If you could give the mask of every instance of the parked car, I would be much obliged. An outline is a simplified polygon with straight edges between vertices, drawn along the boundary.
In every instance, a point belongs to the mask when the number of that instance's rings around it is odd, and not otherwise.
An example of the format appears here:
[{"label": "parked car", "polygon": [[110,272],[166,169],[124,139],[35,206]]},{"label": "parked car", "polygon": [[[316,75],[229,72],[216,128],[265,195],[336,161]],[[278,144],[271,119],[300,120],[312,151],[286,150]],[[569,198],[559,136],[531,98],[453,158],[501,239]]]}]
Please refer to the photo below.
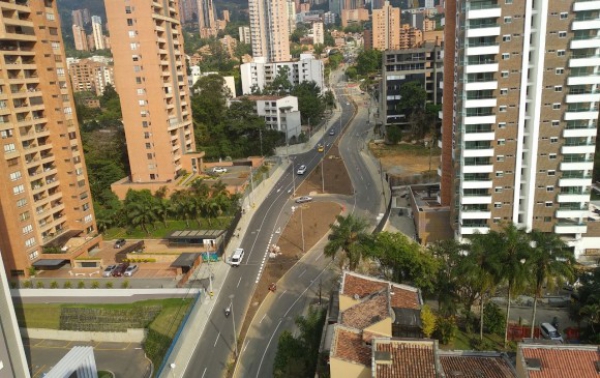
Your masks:
[{"label": "parked car", "polygon": [[125,276],[130,277],[134,274],[139,270],[139,266],[137,265],[131,265],[129,266],[128,266],[123,274]]},{"label": "parked car", "polygon": [[226,173],[227,171],[227,169],[223,167],[215,167],[212,169],[212,173]]},{"label": "parked car", "polygon": [[105,277],[110,277],[115,269],[116,269],[118,265],[114,264],[106,267],[103,271],[102,276]]},{"label": "parked car", "polygon": [[115,249],[119,249],[125,245],[126,244],[126,240],[124,239],[119,239],[115,242],[114,247]]},{"label": "parked car", "polygon": [[297,173],[298,175],[302,175],[306,172],[307,168],[305,165],[302,165],[298,168]]},{"label": "parked car", "polygon": [[303,196],[296,199],[295,202],[299,204],[310,202],[314,199],[313,198],[308,196]]},{"label": "parked car", "polygon": [[129,264],[127,263],[122,263],[118,265],[112,273],[112,276],[115,277],[121,277],[127,269],[129,266]]},{"label": "parked car", "polygon": [[563,338],[562,337],[559,333],[558,331],[552,324],[548,323],[542,323],[540,326],[540,332],[543,338],[548,339],[562,343],[564,342]]}]

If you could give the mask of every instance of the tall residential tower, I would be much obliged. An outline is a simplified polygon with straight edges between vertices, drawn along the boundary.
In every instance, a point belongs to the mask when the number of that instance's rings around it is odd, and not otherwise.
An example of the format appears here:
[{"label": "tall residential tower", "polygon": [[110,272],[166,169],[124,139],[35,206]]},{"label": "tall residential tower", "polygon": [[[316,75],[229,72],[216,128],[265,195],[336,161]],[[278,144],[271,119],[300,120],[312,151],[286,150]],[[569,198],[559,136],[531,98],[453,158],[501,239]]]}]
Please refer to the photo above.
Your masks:
[{"label": "tall residential tower", "polygon": [[129,184],[150,183],[154,189],[173,181],[184,171],[191,172],[199,170],[202,153],[196,153],[185,64],[182,30],[179,18],[177,0],[106,0],[105,5],[108,17],[114,60],[114,73],[116,88],[120,96],[131,174]]},{"label": "tall residential tower", "polygon": [[212,0],[197,0],[198,24],[201,38],[205,38],[216,37],[218,32],[214,6]]},{"label": "tall residential tower", "polygon": [[104,39],[102,22],[102,18],[99,16],[92,16],[92,31],[94,40],[95,50],[102,50],[106,48]]},{"label": "tall residential tower", "polygon": [[9,279],[29,275],[30,266],[59,265],[95,249],[100,242],[96,227],[73,97],[70,87],[56,2],[51,0],[36,1],[4,0],[0,2],[1,16],[0,39],[0,136],[3,147],[3,156],[0,161],[0,248]]},{"label": "tall residential tower", "polygon": [[600,99],[600,1],[572,0],[557,1],[549,0],[446,0],[445,61],[444,68],[442,186],[440,201],[451,208],[451,222],[458,237],[499,228],[502,222],[512,222],[528,230],[535,229],[559,234],[577,249],[577,243],[586,232]]},{"label": "tall residential tower", "polygon": [[285,62],[291,59],[290,51],[289,36],[288,7],[287,0],[249,0],[249,8],[252,50],[253,58],[263,57],[269,62]]}]

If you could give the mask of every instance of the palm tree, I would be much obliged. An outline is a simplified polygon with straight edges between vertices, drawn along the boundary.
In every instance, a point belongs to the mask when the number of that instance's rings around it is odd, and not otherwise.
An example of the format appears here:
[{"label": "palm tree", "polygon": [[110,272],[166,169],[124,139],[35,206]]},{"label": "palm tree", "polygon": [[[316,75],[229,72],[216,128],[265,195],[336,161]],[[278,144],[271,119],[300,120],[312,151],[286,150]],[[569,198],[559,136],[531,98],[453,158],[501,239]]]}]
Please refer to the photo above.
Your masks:
[{"label": "palm tree", "polygon": [[179,190],[174,192],[170,199],[171,205],[171,211],[177,219],[185,220],[186,227],[190,227],[189,223],[190,219],[195,218],[195,206],[193,201],[188,191]]},{"label": "palm tree", "polygon": [[363,257],[367,254],[372,242],[372,236],[366,232],[368,225],[366,220],[349,215],[345,217],[339,214],[336,218],[336,224],[330,224],[331,232],[328,238],[328,242],[324,248],[324,252],[327,257],[335,258],[337,251],[341,249],[344,251],[349,261],[349,270],[355,271]]},{"label": "palm tree", "polygon": [[507,346],[508,340],[508,330],[510,311],[511,298],[513,294],[523,289],[529,275],[529,270],[527,264],[527,259],[530,255],[532,250],[529,237],[523,229],[519,229],[515,224],[511,223],[504,227],[501,232],[495,231],[490,231],[486,238],[488,242],[487,247],[491,254],[495,268],[496,280],[506,282],[508,291],[508,295],[506,315],[504,345]]},{"label": "palm tree", "polygon": [[574,276],[573,266],[574,262],[573,254],[568,250],[566,245],[557,234],[538,231],[534,230],[530,233],[530,237],[534,244],[533,250],[529,259],[529,263],[531,267],[531,274],[530,278],[534,286],[534,304],[532,314],[530,338],[534,338],[534,330],[538,300],[541,295],[544,284],[548,284],[557,279],[563,279],[572,280]]},{"label": "palm tree", "polygon": [[156,215],[156,207],[154,201],[148,199],[144,199],[141,201],[130,202],[126,207],[126,211],[128,219],[130,223],[133,227],[141,226],[144,231],[145,231],[149,236],[150,232],[147,225],[153,225],[157,218]]},{"label": "palm tree", "polygon": [[437,274],[436,291],[438,299],[438,306],[440,313],[446,316],[454,316],[457,312],[457,305],[460,301],[460,297],[459,272],[457,271],[464,256],[466,246],[455,239],[448,239],[439,241],[433,244],[428,248],[432,255],[442,262]]}]

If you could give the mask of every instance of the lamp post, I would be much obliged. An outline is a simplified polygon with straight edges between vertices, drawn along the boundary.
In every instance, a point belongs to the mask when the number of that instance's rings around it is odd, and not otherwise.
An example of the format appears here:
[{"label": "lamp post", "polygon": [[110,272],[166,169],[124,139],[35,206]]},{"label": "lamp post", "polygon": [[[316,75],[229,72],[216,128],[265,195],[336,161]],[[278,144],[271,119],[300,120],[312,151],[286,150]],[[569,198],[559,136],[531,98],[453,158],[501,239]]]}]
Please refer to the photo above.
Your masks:
[{"label": "lamp post", "polygon": [[304,235],[303,218],[303,210],[302,205],[300,205],[301,221],[301,227],[302,245],[302,251],[304,254],[305,250],[305,242]]},{"label": "lamp post", "polygon": [[321,160],[321,167],[322,185],[322,193],[325,194],[324,179],[324,164],[325,156],[323,156]]},{"label": "lamp post", "polygon": [[293,186],[293,196],[294,198],[296,194],[295,192],[296,188],[295,181],[296,174],[295,167],[295,159],[292,159],[292,168]]},{"label": "lamp post", "polygon": [[231,311],[233,328],[234,336],[235,355],[236,359],[238,355],[237,338],[237,335],[235,323],[235,317],[234,313],[233,304],[232,299],[233,301],[234,295],[232,294],[229,296],[230,300],[230,307]]}]

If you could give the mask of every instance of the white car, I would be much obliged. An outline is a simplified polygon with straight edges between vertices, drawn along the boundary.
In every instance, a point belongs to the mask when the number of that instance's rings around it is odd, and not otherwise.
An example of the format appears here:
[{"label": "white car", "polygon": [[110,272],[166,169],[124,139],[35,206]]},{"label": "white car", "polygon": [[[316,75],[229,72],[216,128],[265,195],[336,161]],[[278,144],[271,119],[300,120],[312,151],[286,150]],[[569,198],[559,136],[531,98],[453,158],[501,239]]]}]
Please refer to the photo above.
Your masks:
[{"label": "white car", "polygon": [[214,167],[212,170],[213,173],[226,173],[227,171],[227,169],[222,167]]},{"label": "white car", "polygon": [[304,196],[303,196],[296,199],[295,202],[299,204],[310,202],[314,199],[312,197]]},{"label": "white car", "polygon": [[102,275],[104,277],[111,277],[113,272],[117,267],[119,265],[115,264],[114,265],[110,265],[105,268]]},{"label": "white car", "polygon": [[306,172],[307,168],[305,165],[302,165],[298,168],[297,173],[298,175],[302,175]]},{"label": "white car", "polygon": [[125,276],[130,277],[136,272],[139,270],[139,266],[137,265],[131,265],[125,270],[124,275]]}]

